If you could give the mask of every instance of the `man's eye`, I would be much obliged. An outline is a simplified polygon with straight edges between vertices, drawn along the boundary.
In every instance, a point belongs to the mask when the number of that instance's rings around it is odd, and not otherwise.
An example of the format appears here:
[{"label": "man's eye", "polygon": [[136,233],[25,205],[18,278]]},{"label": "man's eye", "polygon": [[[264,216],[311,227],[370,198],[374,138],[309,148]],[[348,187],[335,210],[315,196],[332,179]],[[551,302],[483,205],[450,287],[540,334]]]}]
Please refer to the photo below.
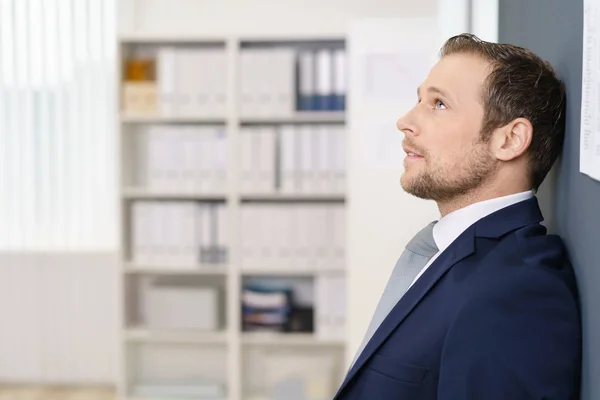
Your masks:
[{"label": "man's eye", "polygon": [[446,106],[443,101],[442,101],[438,99],[438,100],[435,101],[435,108],[438,109],[446,109]]}]

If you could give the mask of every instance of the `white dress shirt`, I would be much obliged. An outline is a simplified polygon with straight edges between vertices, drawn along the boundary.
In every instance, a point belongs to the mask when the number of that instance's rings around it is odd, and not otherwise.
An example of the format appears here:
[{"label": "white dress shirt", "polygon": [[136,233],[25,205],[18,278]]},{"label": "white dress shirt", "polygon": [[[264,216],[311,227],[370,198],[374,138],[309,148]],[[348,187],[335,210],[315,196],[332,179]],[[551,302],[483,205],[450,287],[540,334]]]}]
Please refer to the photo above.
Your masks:
[{"label": "white dress shirt", "polygon": [[463,208],[448,214],[442,218],[434,225],[433,230],[434,240],[439,250],[429,261],[413,281],[410,286],[412,286],[445,249],[449,247],[464,231],[476,222],[485,217],[501,209],[522,201],[532,198],[534,195],[532,190],[528,191],[475,203]]}]

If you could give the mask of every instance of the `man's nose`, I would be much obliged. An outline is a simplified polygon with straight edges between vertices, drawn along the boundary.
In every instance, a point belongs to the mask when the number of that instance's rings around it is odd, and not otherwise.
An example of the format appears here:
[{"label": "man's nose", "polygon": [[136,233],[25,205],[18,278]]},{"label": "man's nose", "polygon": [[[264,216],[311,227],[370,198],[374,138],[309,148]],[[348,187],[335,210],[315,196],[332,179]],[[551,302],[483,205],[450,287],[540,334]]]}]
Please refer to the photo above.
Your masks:
[{"label": "man's nose", "polygon": [[412,136],[418,136],[419,132],[417,125],[414,120],[413,109],[406,114],[398,119],[396,125],[398,130],[402,132],[407,136],[411,137]]}]

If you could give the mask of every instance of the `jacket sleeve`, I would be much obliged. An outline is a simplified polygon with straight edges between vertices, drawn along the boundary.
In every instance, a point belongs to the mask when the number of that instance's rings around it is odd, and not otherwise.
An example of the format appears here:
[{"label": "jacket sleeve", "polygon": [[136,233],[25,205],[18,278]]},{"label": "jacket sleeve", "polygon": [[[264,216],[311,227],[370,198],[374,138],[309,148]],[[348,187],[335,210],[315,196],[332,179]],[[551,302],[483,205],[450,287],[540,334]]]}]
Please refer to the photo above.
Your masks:
[{"label": "jacket sleeve", "polygon": [[580,353],[581,340],[579,312],[576,300],[563,281],[545,270],[525,266],[514,270],[510,274],[485,288],[479,288],[462,307],[447,334],[442,352],[438,393],[438,400],[534,400],[556,400],[579,399]]}]

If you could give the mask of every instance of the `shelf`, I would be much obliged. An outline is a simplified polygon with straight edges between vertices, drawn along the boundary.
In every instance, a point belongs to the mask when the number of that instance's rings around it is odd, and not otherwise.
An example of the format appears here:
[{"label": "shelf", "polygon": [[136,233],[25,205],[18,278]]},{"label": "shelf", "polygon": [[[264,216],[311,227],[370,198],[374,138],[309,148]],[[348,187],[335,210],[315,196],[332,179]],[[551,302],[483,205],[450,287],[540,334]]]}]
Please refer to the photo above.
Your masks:
[{"label": "shelf", "polygon": [[179,124],[193,124],[216,125],[225,125],[227,121],[223,118],[213,117],[182,117],[172,116],[174,117],[155,115],[121,115],[120,119],[122,123],[135,124],[166,123]]},{"label": "shelf", "polygon": [[306,202],[314,201],[319,202],[345,202],[345,195],[341,194],[295,194],[273,193],[265,193],[263,194],[244,194],[240,195],[241,201],[251,201],[255,202],[260,201],[277,202],[275,201],[290,202],[295,202],[299,201]]},{"label": "shelf", "polygon": [[[130,395],[125,399],[122,400],[184,400],[197,399],[196,397],[192,397],[186,396],[187,397],[165,396],[159,396],[153,397],[141,396],[143,397]],[[202,397],[202,399],[213,400],[227,400],[230,398],[228,397],[222,397],[224,398],[216,397]]]},{"label": "shelf", "polygon": [[290,277],[299,276],[324,275],[340,275],[345,273],[344,268],[274,268],[259,267],[255,268],[242,268],[239,273],[244,276],[292,276]]},{"label": "shelf", "polygon": [[[193,398],[187,397],[167,397],[163,396],[153,397],[146,397],[132,396],[128,396],[125,400],[188,400]],[[214,398],[210,397],[210,398],[207,397],[206,399],[216,400],[220,400],[220,398]],[[229,398],[225,397],[224,396],[223,400],[227,400]]]},{"label": "shelf", "polygon": [[[227,334],[224,332],[205,332],[199,331],[193,332],[163,331],[151,330],[143,328],[132,328],[125,331],[125,337],[127,341],[133,342],[156,343],[193,344],[210,344],[223,345],[227,343]],[[253,333],[243,332],[241,335],[241,342],[245,345],[276,346],[344,346],[344,339],[334,338],[321,338],[309,333],[279,333],[259,332]]]},{"label": "shelf", "polygon": [[343,339],[325,338],[321,338],[309,333],[276,333],[262,332],[252,333],[244,332],[242,335],[242,344],[246,345],[269,346],[343,346],[344,342]]},{"label": "shelf", "polygon": [[346,119],[346,113],[343,111],[323,111],[319,112],[300,112],[295,115],[287,117],[244,117],[240,118],[240,123],[244,125],[261,124],[285,124],[308,123],[313,123],[317,124],[324,123],[345,123]]},{"label": "shelf", "polygon": [[147,34],[127,33],[123,33],[118,36],[118,40],[123,44],[158,44],[162,43],[167,44],[177,44],[181,43],[190,44],[196,43],[206,45],[213,45],[224,46],[226,41],[225,37],[214,36],[210,35],[200,35],[192,34],[188,35],[158,34]]},{"label": "shelf", "polygon": [[133,396],[129,396],[124,400],[186,400],[189,398],[183,397],[162,397],[164,396],[156,397],[143,397]]},{"label": "shelf", "polygon": [[169,331],[151,330],[144,328],[133,328],[125,330],[125,336],[126,340],[131,342],[160,343],[193,344],[227,344],[227,334],[223,332],[183,331]]},{"label": "shelf", "polygon": [[171,266],[173,267],[157,265],[143,265],[132,263],[125,263],[124,272],[130,274],[161,275],[186,275],[215,276],[226,275],[228,271],[228,266],[224,265],[213,265],[209,264],[205,265],[199,265],[191,267],[189,266]]},{"label": "shelf", "polygon": [[346,41],[346,35],[338,32],[320,32],[311,27],[310,31],[294,32],[283,34],[272,32],[255,32],[237,35],[242,44],[253,43],[280,43],[284,44],[295,43],[316,42],[321,43],[340,42],[342,43]]},{"label": "shelf", "polygon": [[189,192],[184,191],[180,192],[174,191],[161,191],[138,188],[126,188],[122,190],[124,199],[162,199],[185,200],[219,201],[225,201],[227,197],[225,194],[214,193],[212,194],[207,193]]}]

